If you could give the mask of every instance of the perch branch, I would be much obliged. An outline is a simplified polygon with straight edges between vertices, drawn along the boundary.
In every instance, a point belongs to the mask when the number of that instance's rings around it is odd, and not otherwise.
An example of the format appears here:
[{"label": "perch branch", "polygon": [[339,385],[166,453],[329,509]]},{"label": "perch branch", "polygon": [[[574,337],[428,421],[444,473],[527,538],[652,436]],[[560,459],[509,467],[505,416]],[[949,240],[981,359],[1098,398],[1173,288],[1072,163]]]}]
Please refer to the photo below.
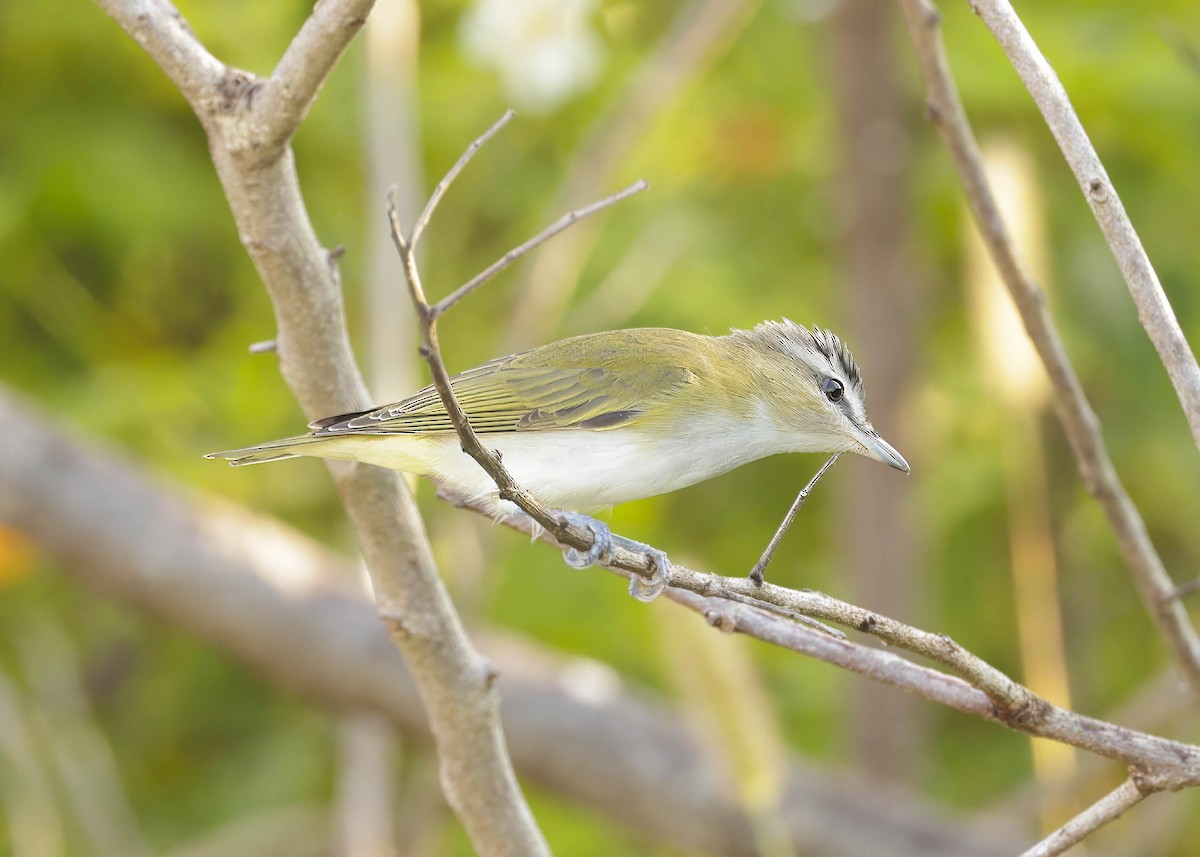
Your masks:
[{"label": "perch branch", "polygon": [[1096,415],[1073,368],[1060,335],[1046,307],[1044,293],[1018,259],[986,177],[983,162],[951,74],[940,35],[940,16],[929,0],[900,0],[928,93],[929,112],[952,155],[980,232],[1014,301],[1031,340],[1055,390],[1053,405],[1071,448],[1083,483],[1104,510],[1124,559],[1147,610],[1195,694],[1200,698],[1200,639],[1179,599],[1173,597],[1175,588],[1149,536],[1138,509],[1127,494],[1107,452]]},{"label": "perch branch", "polygon": [[[1200,746],[1178,742],[1083,715],[1053,705],[944,635],[925,631],[812,590],[793,590],[766,582],[760,587],[747,577],[710,574],[673,563],[665,596],[692,609],[720,630],[740,633],[879,680],[957,710],[1000,723],[1016,731],[1064,743],[1144,770],[1160,788],[1200,787]],[[890,646],[918,654],[946,667],[953,675],[922,667],[892,653],[858,644],[804,627],[764,609],[765,605],[845,626],[876,637]],[[635,574],[650,577],[642,552],[627,550],[621,537],[614,535],[613,559],[602,566],[621,577]],[[504,526],[539,538],[561,548],[569,545],[585,551],[591,543],[559,540],[550,532],[539,532],[525,516],[508,516],[497,519]],[[493,518],[495,512],[483,503],[444,493],[444,500]]]},{"label": "perch branch", "polygon": [[1059,78],[1037,46],[1008,0],[970,0],[972,7],[998,41],[1035,102],[1073,172],[1118,265],[1137,308],[1139,318],[1166,369],[1184,411],[1195,442],[1200,446],[1200,366],[1181,328],[1157,274],[1126,211]]}]

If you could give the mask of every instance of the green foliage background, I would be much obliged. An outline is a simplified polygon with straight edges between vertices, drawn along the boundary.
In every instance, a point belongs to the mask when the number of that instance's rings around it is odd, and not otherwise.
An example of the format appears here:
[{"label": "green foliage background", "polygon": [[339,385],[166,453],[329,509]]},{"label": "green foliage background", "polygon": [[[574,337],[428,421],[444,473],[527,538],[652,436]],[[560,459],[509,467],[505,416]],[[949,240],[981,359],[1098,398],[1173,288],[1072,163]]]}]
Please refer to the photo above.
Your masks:
[{"label": "green foliage background", "polygon": [[[239,243],[197,123],[181,97],[133,42],[90,3],[0,4],[0,376],[79,432],[127,449],[164,481],[227,495],[351,552],[352,540],[323,467],[307,461],[236,471],[202,459],[202,453],[296,433],[305,422],[269,356],[248,356],[247,345],[275,334],[268,299]],[[802,2],[768,2],[725,57],[653,124],[611,187],[645,176],[653,188],[613,211],[581,278],[580,296],[602,281],[639,233],[669,221],[687,223],[687,250],[629,324],[719,332],[782,316],[845,330],[836,256],[839,145],[830,91],[829,19],[798,23]],[[327,800],[332,790],[332,718],[262,682],[199,641],[80,588],[48,561],[39,559],[0,588],[0,654],[14,671],[25,628],[38,617],[53,616],[76,643],[95,708],[151,844],[168,849],[259,808]],[[983,374],[964,311],[961,192],[944,149],[920,119],[923,103],[910,52],[897,28],[912,168],[907,178],[915,266],[920,276],[919,357],[905,414],[922,567],[918,615],[896,617],[950,634],[1003,669],[1018,671],[999,446],[1012,425]],[[1200,549],[1200,461],[1173,393],[1080,193],[1015,73],[966,3],[942,2],[951,60],[977,132],[1011,134],[1036,160],[1047,206],[1053,307],[1122,476],[1176,580],[1194,578]],[[1196,288],[1200,134],[1200,6],[1187,0],[1043,2],[1019,10],[1064,82],[1137,227],[1191,342],[1200,344],[1200,289]],[[476,159],[442,207],[425,251],[426,284],[435,293],[452,288],[559,214],[548,208],[581,138],[681,5],[622,2],[604,2],[596,19],[609,56],[598,86],[550,115],[521,117]],[[420,496],[454,590],[473,618],[508,626],[556,648],[602,660],[654,692],[673,693],[653,614],[605,575],[568,573],[557,556],[510,533],[464,523],[423,485]],[[1164,648],[1147,621],[1100,513],[1079,484],[1057,426],[1047,417],[1048,472],[1075,707],[1104,717],[1166,665]],[[613,527],[715,571],[746,570],[817,457],[795,456],[758,463],[702,486],[614,510]],[[364,228],[383,206],[364,195],[362,45],[351,47],[294,143],[307,203],[322,241],[347,246],[342,272],[356,340],[363,326]],[[456,38],[462,3],[422,3],[420,144],[427,174],[437,176],[507,104],[494,76],[464,61]],[[999,801],[1031,776],[1025,739],[929,705],[914,726],[938,738],[907,783],[964,812]],[[833,767],[844,755],[845,692],[853,679],[815,662],[754,648],[790,747]],[[179,4],[201,39],[224,61],[266,75],[309,10],[307,4],[221,1]],[[772,568],[778,581],[840,594],[840,551],[859,523],[833,520],[833,491],[817,491]],[[454,311],[441,328],[449,364],[459,370],[496,355],[519,277],[509,274]],[[600,818],[535,791],[535,811],[561,854],[646,853],[646,846]],[[495,555],[483,574],[454,577],[453,546],[467,528]],[[1200,833],[1195,817],[1168,854],[1186,855]],[[451,823],[442,854],[470,853]]]}]

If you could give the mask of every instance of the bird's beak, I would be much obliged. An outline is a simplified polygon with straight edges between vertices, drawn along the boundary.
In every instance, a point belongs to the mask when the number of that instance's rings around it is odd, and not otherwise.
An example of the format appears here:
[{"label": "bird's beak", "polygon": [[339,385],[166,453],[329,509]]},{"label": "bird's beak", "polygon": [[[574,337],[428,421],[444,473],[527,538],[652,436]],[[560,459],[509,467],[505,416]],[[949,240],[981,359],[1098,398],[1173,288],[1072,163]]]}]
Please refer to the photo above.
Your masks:
[{"label": "bird's beak", "polygon": [[905,473],[910,473],[910,467],[902,455],[882,438],[873,428],[869,427],[859,435],[858,442],[862,448],[861,454],[890,466]]}]

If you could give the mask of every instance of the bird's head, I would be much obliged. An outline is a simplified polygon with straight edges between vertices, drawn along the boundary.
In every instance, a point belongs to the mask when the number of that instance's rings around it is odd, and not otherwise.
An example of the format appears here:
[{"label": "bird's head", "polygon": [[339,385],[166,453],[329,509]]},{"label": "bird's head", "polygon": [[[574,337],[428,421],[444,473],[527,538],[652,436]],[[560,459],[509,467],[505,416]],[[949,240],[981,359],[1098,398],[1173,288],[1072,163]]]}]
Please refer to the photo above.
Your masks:
[{"label": "bird's head", "polygon": [[771,418],[781,430],[795,436],[796,451],[829,452],[855,452],[907,473],[910,469],[904,458],[877,433],[867,416],[864,387],[860,371],[846,345],[831,331],[815,328],[810,330],[785,319],[780,322],[766,322],[749,331],[734,331],[730,336],[760,358],[753,360],[755,396],[766,408]]}]

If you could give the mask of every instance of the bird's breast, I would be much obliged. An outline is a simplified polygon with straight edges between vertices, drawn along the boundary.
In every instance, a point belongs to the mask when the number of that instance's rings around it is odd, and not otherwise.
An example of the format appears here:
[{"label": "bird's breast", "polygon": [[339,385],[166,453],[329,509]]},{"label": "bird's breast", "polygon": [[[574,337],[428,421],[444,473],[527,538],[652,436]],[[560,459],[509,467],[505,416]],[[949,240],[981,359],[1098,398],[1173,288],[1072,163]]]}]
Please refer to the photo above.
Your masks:
[{"label": "bird's breast", "polygon": [[[746,463],[782,450],[776,438],[752,429],[744,420],[712,421],[669,434],[632,427],[605,431],[551,430],[481,435],[484,445],[499,452],[506,467],[519,483],[548,505],[573,510],[594,509],[677,490],[708,479]],[[493,494],[496,487],[478,465],[461,452],[456,439],[448,438],[430,461],[430,476],[473,498]]]}]

